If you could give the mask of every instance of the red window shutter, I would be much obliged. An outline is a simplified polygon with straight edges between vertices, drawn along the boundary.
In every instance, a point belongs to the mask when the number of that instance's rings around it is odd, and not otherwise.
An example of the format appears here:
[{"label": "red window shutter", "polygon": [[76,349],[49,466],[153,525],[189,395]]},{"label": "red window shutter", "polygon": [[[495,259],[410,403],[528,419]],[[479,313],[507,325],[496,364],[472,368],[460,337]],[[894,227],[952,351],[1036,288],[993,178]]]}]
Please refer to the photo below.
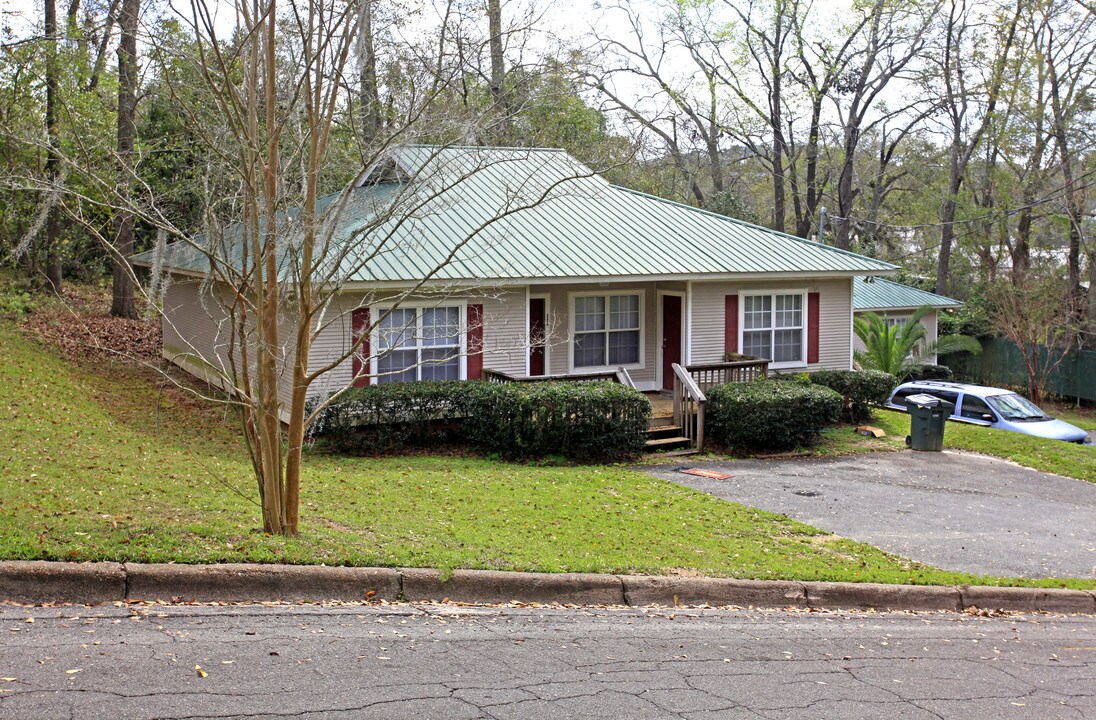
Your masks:
[{"label": "red window shutter", "polygon": [[811,365],[819,362],[819,341],[820,293],[816,292],[808,293],[807,302],[807,336],[808,340],[807,361]]},{"label": "red window shutter", "polygon": [[483,367],[483,304],[469,304],[467,308],[467,380],[477,380],[481,378]]},{"label": "red window shutter", "polygon": [[730,353],[738,353],[738,295],[727,295],[725,298],[725,352]]},{"label": "red window shutter", "polygon": [[[369,333],[370,327],[370,308],[359,308],[352,311],[352,341],[355,345],[356,349],[352,356],[353,387],[364,387],[370,384],[371,379],[368,374],[369,369],[367,365],[371,354],[371,346]],[[360,339],[362,344],[357,345]]]}]

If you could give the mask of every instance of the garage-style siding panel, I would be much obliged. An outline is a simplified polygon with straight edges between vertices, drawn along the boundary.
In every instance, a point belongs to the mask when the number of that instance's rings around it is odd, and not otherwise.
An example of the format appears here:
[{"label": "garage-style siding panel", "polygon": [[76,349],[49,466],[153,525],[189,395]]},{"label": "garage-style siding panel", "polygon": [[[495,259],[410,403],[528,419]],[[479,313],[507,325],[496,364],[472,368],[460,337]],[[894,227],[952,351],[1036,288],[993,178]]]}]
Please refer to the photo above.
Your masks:
[{"label": "garage-style siding panel", "polygon": [[[199,280],[186,277],[175,277],[165,291],[162,321],[164,357],[210,383],[226,388],[242,385],[242,379],[233,377],[233,366],[239,373],[242,369],[238,338],[234,343],[232,323],[227,310],[229,294],[222,290],[218,291]],[[284,316],[279,322],[284,341],[277,360],[277,369],[279,373],[279,396],[284,404],[290,400],[293,320]],[[235,365],[230,360],[229,347],[236,347],[234,354]]]},{"label": "garage-style siding panel", "polygon": [[688,361],[693,364],[717,363],[722,361],[725,345],[727,295],[768,290],[819,293],[819,362],[807,365],[805,369],[850,369],[852,293],[851,279],[798,281],[791,280],[759,283],[709,282],[694,282],[689,300],[691,323],[691,352]]}]

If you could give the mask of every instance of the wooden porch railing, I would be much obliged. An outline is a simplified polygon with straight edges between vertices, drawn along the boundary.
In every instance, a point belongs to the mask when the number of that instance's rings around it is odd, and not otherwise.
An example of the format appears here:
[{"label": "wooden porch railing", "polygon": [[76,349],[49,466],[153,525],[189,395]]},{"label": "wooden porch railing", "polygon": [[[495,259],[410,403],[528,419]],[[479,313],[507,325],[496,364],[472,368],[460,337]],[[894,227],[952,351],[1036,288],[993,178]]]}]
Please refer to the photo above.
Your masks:
[{"label": "wooden porch railing", "polygon": [[704,442],[704,423],[707,398],[688,370],[673,362],[672,367],[674,374],[673,404],[675,424],[682,428],[683,436],[689,439],[691,446],[697,450],[702,450]]},{"label": "wooden porch railing", "polygon": [[704,442],[704,424],[707,398],[704,391],[716,385],[750,382],[768,377],[769,359],[752,360],[682,366],[673,363],[674,379],[673,402],[675,423],[681,427],[685,436],[696,450],[702,450]]},{"label": "wooden porch railing", "polygon": [[694,364],[684,367],[703,390],[716,385],[735,383],[750,382],[767,377],[770,361],[765,359],[705,364]]},{"label": "wooden porch railing", "polygon": [[615,371],[609,371],[594,373],[578,373],[558,375],[551,375],[528,377],[520,377],[490,369],[484,369],[481,376],[484,381],[494,383],[507,383],[516,382],[523,383],[559,381],[563,380],[584,382],[591,381],[605,381],[616,382],[635,389],[635,385],[630,376],[623,367]]}]

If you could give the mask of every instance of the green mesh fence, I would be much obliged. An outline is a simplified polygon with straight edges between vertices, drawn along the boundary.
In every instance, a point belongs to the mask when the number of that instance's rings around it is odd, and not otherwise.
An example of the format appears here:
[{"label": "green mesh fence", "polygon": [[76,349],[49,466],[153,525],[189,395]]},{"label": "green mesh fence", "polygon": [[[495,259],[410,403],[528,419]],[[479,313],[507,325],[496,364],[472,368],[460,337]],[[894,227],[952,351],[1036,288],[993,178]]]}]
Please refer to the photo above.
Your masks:
[{"label": "green mesh fence", "polygon": [[[1024,359],[1017,346],[1010,341],[999,338],[981,339],[983,350],[981,354],[958,353],[942,356],[939,361],[953,370],[957,379],[993,386],[1013,386],[1026,387],[1027,381]],[[1049,392],[1062,396],[1096,401],[1096,352],[1079,350],[1069,354],[1050,377],[1047,388]],[[1048,348],[1040,347],[1041,360],[1046,360]]]}]

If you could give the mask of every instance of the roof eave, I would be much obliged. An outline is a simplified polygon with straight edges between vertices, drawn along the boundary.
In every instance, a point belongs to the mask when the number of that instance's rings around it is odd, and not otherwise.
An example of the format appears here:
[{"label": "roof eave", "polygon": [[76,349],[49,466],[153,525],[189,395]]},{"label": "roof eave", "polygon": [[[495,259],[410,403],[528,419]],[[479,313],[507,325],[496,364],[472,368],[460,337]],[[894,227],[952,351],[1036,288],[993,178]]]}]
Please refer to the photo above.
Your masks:
[{"label": "roof eave", "polygon": [[[686,273],[664,274],[545,277],[475,278],[453,279],[440,279],[430,285],[443,285],[477,287],[496,285],[522,286],[531,284],[544,285],[612,283],[710,281],[781,281],[839,279],[850,279],[863,275],[866,270],[862,270],[735,273]],[[402,288],[418,281],[411,279],[380,281],[348,281],[341,284],[343,290],[368,290],[382,288]],[[897,269],[881,269],[870,271],[876,274],[893,274]]]}]

